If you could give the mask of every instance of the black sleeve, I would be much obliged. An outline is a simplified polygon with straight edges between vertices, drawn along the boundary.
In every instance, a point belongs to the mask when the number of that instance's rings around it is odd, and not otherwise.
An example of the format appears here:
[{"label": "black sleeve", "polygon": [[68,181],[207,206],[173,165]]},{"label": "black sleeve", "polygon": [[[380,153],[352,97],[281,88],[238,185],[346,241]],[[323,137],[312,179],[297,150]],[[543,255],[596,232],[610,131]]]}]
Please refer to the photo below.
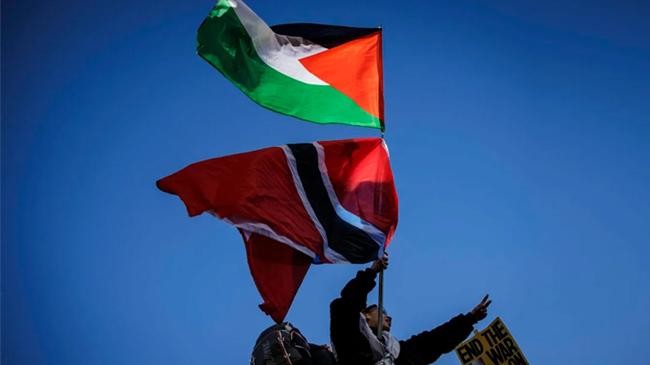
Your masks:
[{"label": "black sleeve", "polygon": [[341,361],[352,364],[363,364],[372,362],[372,354],[368,341],[361,333],[359,327],[360,313],[366,306],[367,297],[370,291],[374,288],[376,273],[369,269],[358,272],[355,278],[348,282],[341,292],[341,296],[333,301],[330,305],[330,332],[331,340]]},{"label": "black sleeve", "polygon": [[367,297],[370,291],[374,288],[376,273],[370,269],[366,269],[357,273],[356,277],[349,281],[345,286],[341,292],[341,296],[333,301],[330,306],[332,324],[337,325],[341,324],[358,326],[358,320],[359,314],[366,306]]},{"label": "black sleeve", "polygon": [[442,355],[453,350],[471,333],[475,320],[468,315],[461,314],[453,318],[449,321],[429,331],[423,332],[404,341],[400,341],[400,354],[397,360],[397,364],[408,364],[423,365],[432,363]]},{"label": "black sleeve", "polygon": [[377,273],[370,269],[366,269],[357,273],[356,277],[349,281],[342,290],[340,299],[346,302],[349,306],[354,307],[356,313],[358,313],[365,309],[368,295],[375,285],[375,278]]}]

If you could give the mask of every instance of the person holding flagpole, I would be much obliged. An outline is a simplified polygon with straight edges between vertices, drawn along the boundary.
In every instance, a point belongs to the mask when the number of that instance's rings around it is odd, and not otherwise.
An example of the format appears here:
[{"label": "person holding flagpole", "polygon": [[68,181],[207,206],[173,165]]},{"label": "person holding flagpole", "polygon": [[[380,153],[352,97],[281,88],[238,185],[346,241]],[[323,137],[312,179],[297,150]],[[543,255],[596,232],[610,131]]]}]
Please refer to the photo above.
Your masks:
[{"label": "person holding flagpole", "polygon": [[[330,337],[339,365],[423,365],[432,363],[443,354],[451,351],[472,332],[474,324],[486,317],[488,307],[492,301],[486,296],[473,310],[466,314],[461,314],[433,329],[413,336],[406,340],[399,341],[390,333],[392,317],[384,311],[383,316],[378,315],[380,308],[376,305],[367,306],[367,296],[375,286],[376,275],[388,267],[388,256],[384,255],[381,259],[377,260],[368,268],[357,273],[356,277],[347,283],[341,292],[341,296],[330,303]],[[384,317],[381,324],[382,331],[378,331],[380,317]]]}]

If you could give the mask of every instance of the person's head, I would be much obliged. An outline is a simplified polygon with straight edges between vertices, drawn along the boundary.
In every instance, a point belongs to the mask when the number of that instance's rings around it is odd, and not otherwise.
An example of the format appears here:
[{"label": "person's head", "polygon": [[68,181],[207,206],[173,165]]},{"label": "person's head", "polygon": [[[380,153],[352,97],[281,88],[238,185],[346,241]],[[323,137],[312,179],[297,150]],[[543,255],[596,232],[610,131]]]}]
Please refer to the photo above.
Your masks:
[{"label": "person's head", "polygon": [[[373,304],[368,307],[362,311],[362,314],[365,318],[370,328],[375,332],[377,331],[379,322],[379,309],[377,305]],[[392,317],[388,315],[384,309],[383,314],[383,324],[382,331],[390,331],[392,321]]]}]

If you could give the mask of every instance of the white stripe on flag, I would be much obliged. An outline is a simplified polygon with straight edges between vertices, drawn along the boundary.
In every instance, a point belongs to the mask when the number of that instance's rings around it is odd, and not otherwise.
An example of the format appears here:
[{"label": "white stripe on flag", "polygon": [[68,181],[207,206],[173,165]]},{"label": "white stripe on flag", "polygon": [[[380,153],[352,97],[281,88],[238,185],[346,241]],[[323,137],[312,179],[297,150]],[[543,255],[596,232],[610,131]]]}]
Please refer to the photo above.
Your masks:
[{"label": "white stripe on flag", "polygon": [[306,69],[299,60],[324,51],[328,49],[311,42],[301,37],[289,36],[277,34],[241,0],[225,0],[228,5],[233,9],[252,40],[255,49],[260,58],[269,66],[281,73],[296,80],[307,84],[318,85],[328,85],[328,84]]},{"label": "white stripe on flag", "polygon": [[287,245],[305,254],[313,259],[317,256],[315,253],[306,247],[297,243],[286,237],[278,234],[270,227],[264,223],[242,222],[234,222],[224,217],[224,221],[244,231],[248,240],[250,237],[250,233],[256,233]]},{"label": "white stripe on flag", "polygon": [[349,261],[335,251],[330,248],[325,230],[316,215],[307,197],[298,172],[295,158],[290,148],[286,144],[279,147],[281,147],[285,154],[290,171],[298,194],[302,202],[304,207],[317,230],[321,236],[323,243],[324,255],[330,262],[337,263],[349,263]]},{"label": "white stripe on flag", "polygon": [[386,237],[383,232],[370,223],[365,221],[360,217],[354,214],[343,207],[338,199],[338,198],[330,180],[325,162],[325,155],[324,148],[318,142],[313,142],[318,154],[318,165],[321,176],[322,179],[332,205],[335,209],[338,216],[348,223],[366,232],[380,247],[379,257],[383,256],[383,247]]}]

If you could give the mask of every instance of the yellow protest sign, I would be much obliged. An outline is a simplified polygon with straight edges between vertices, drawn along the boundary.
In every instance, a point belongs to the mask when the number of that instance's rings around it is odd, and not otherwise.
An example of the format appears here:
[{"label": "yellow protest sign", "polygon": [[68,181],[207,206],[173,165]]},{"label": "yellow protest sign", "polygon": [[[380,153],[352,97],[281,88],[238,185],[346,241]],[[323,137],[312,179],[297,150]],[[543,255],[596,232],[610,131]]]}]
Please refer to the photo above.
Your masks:
[{"label": "yellow protest sign", "polygon": [[519,347],[501,319],[497,317],[489,326],[468,340],[459,345],[456,349],[456,353],[460,361],[464,365],[527,365],[529,364]]}]

